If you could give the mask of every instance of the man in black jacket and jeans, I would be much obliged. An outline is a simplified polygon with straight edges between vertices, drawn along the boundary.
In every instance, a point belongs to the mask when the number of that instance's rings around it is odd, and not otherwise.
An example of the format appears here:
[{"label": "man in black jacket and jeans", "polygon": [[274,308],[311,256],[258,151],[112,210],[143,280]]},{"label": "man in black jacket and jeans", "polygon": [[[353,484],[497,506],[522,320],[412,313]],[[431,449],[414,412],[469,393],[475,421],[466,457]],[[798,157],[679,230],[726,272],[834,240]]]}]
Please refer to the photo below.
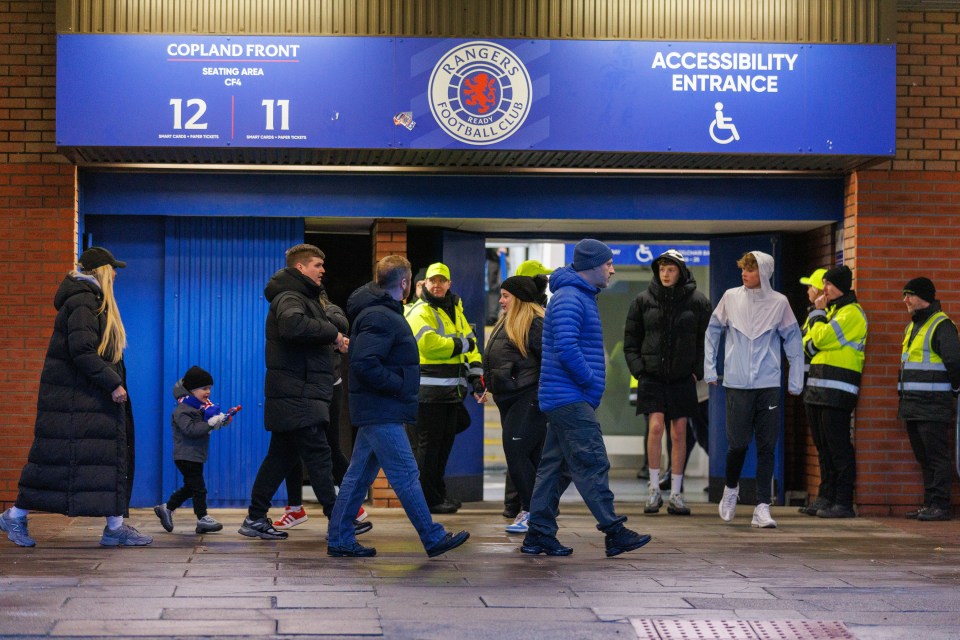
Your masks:
[{"label": "man in black jacket and jeans", "polygon": [[[312,487],[327,516],[332,512],[336,496],[332,474],[331,450],[324,433],[334,386],[333,349],[345,351],[350,341],[327,319],[319,300],[324,269],[324,254],[314,245],[299,244],[286,251],[287,267],[275,273],[266,286],[264,294],[270,305],[266,321],[264,427],[272,433],[269,447],[253,485],[248,515],[239,530],[242,535],[272,540],[287,538],[288,534],[275,528],[267,515],[271,499],[292,467],[301,458],[310,478]],[[366,522],[356,525],[359,534],[373,526]]]}]

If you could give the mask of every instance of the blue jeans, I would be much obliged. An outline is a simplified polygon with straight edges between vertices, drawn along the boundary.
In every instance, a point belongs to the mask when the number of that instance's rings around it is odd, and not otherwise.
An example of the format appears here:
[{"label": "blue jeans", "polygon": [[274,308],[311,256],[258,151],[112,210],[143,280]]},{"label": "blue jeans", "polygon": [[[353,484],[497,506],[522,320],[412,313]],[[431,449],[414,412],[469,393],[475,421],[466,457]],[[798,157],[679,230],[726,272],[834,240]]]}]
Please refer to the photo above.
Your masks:
[{"label": "blue jeans", "polygon": [[353,522],[358,510],[381,467],[426,549],[433,547],[444,538],[446,532],[443,526],[433,521],[419,481],[419,473],[403,423],[372,424],[359,427],[349,467],[344,477],[328,526],[328,545],[334,547],[348,547],[356,542]]},{"label": "blue jeans", "polygon": [[567,471],[585,502],[598,523],[597,528],[605,533],[616,530],[627,518],[615,515],[614,496],[609,487],[608,473],[610,468],[600,428],[593,409],[587,402],[577,402],[547,412],[548,424],[546,439],[537,475],[530,508],[529,529],[534,532],[555,537],[558,529],[556,520],[561,496],[569,483]]}]

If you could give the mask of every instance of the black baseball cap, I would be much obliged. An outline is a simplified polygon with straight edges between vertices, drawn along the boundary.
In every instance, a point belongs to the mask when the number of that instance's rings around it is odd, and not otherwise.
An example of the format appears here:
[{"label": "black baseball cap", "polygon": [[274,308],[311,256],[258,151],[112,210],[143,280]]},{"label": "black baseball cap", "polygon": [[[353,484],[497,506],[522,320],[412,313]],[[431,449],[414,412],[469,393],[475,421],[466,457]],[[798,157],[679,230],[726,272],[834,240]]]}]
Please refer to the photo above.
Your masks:
[{"label": "black baseball cap", "polygon": [[81,255],[78,261],[84,271],[89,271],[109,264],[115,268],[122,268],[126,267],[126,262],[116,260],[110,251],[102,247],[92,247],[85,250]]}]

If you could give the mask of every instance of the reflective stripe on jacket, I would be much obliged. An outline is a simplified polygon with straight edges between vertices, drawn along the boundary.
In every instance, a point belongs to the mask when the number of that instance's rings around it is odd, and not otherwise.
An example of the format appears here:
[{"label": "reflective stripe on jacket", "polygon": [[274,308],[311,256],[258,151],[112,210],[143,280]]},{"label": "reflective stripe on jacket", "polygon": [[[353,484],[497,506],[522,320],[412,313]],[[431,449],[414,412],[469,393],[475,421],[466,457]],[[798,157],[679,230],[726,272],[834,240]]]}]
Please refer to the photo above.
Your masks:
[{"label": "reflective stripe on jacket", "polygon": [[[420,381],[419,402],[459,402],[468,394],[468,378],[482,376],[481,356],[476,346],[476,338],[463,312],[462,303],[457,300],[455,318],[451,319],[446,312],[420,299],[405,314],[417,342],[420,358]],[[469,339],[475,340],[473,350],[467,351]]]},{"label": "reflective stripe on jacket", "polygon": [[825,310],[812,310],[809,315],[807,331],[803,339],[805,354],[810,357],[810,367],[804,401],[809,404],[853,410],[858,399],[864,362],[868,324],[865,313],[851,292],[839,299]]}]

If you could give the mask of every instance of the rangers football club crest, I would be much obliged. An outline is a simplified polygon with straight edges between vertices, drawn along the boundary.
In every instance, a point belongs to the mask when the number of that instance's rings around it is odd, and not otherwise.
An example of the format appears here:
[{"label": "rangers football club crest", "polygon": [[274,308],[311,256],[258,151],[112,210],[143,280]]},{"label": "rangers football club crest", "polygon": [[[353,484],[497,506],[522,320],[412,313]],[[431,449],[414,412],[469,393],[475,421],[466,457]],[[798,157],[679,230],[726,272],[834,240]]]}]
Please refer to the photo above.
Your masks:
[{"label": "rangers football club crest", "polygon": [[456,46],[439,59],[430,77],[429,99],[432,115],[446,133],[457,140],[470,145],[489,145],[506,139],[518,130],[529,113],[532,99],[530,75],[523,63],[514,52],[496,43],[484,41],[474,41]]}]

